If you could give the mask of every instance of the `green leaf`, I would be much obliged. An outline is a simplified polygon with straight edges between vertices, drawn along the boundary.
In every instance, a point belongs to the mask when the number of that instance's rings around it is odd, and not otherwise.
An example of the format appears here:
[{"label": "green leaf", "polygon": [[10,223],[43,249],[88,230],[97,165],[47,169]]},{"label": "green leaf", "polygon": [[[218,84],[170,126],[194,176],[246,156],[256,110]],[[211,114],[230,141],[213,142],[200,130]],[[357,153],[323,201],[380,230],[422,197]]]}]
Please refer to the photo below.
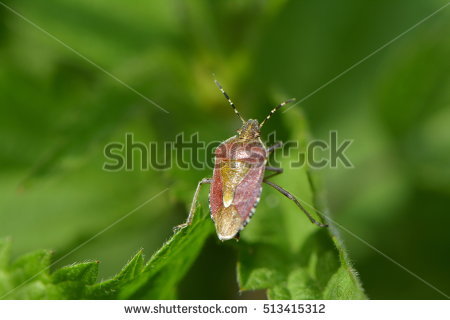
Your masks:
[{"label": "green leaf", "polygon": [[206,239],[212,233],[212,224],[209,220],[209,215],[199,207],[194,217],[192,224],[176,233],[151,257],[145,265],[142,250],[137,253],[120,272],[114,278],[97,284],[91,287],[87,297],[97,299],[112,299],[116,298],[125,299],[172,299],[176,297],[176,287],[178,283],[184,276],[198,255]]},{"label": "green leaf", "polygon": [[104,281],[100,283],[96,284],[90,288],[90,292],[88,293],[88,297],[94,299],[111,299],[117,297],[118,294],[123,286],[128,283],[137,278],[141,272],[144,265],[144,258],[143,251],[141,250],[136,253],[136,254],[124,267],[116,276],[109,280]]},{"label": "green leaf", "polygon": [[81,299],[86,297],[87,285],[93,284],[97,280],[98,270],[98,261],[90,261],[66,266],[56,271],[52,275],[52,281],[56,292],[54,298],[59,298],[63,297],[66,299]]},{"label": "green leaf", "polygon": [[144,299],[161,299],[176,298],[176,285],[184,276],[198,255],[206,239],[212,232],[212,224],[207,213],[199,207],[194,218],[192,224],[176,233],[153,255],[145,265],[143,251],[141,250],[131,259],[117,275],[110,279],[96,284],[99,261],[91,261],[74,264],[60,268],[52,273],[49,272],[51,257],[50,251],[42,250],[25,255],[9,266],[7,261],[10,242],[5,240],[0,241],[0,297],[4,298],[27,299],[113,299],[117,298]]},{"label": "green leaf", "polygon": [[98,273],[98,261],[94,261],[92,262],[88,262],[76,264],[64,267],[60,269],[53,273],[52,277],[53,283],[58,283],[68,281],[76,281],[87,284],[92,284],[96,281]]},{"label": "green leaf", "polygon": [[[1,276],[0,297],[9,299],[13,298],[18,299],[47,299],[51,293],[47,286],[50,281],[49,271],[49,267],[51,256],[51,252],[47,250],[40,250],[24,255],[19,258],[10,266],[6,263],[3,263],[2,268],[0,268]],[[3,246],[3,251],[5,246]]]},{"label": "green leaf", "polygon": [[[267,296],[271,299],[361,299],[365,298],[355,272],[351,267],[344,249],[334,228],[321,228],[311,223],[293,203],[275,190],[266,188],[261,198],[267,197],[267,202],[262,201],[257,213],[247,228],[242,233],[242,241],[239,245],[240,251],[238,267],[238,278],[241,291],[267,289]],[[272,180],[294,194],[315,218],[322,219],[309,205],[317,208],[320,195],[312,185],[311,173],[307,171],[305,167],[289,168],[289,163],[295,161],[297,154],[291,151],[291,157],[282,161],[282,165],[288,173],[277,177]],[[291,110],[285,120],[294,133],[292,139],[299,140],[302,146],[306,145],[308,134],[304,117],[296,110]],[[274,202],[275,197],[281,197],[277,206],[270,207],[270,202]]]},{"label": "green leaf", "polygon": [[323,299],[363,299],[364,296],[359,289],[358,291],[358,285],[354,282],[349,274],[349,270],[344,267],[340,267],[336,273],[332,277],[329,281],[327,286],[324,290]]},{"label": "green leaf", "polygon": [[119,296],[119,298],[126,299],[174,299],[176,296],[176,285],[184,276],[198,255],[207,237],[211,234],[213,230],[209,215],[206,211],[199,208],[196,212],[194,219],[191,225],[179,231],[156,252],[145,266],[142,272],[136,280],[126,285]]},{"label": "green leaf", "polygon": [[47,250],[40,250],[25,255],[16,260],[13,264],[11,269],[14,277],[17,282],[23,282],[30,281],[30,279],[47,280],[49,275],[49,268],[51,257],[51,251]]}]

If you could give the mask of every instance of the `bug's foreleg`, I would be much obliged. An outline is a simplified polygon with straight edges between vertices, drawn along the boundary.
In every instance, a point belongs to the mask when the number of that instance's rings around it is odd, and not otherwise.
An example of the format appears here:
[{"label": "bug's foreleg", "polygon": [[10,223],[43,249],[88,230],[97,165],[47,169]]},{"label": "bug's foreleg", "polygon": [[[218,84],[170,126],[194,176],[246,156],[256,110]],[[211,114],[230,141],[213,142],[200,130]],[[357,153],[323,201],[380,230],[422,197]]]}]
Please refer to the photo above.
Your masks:
[{"label": "bug's foreleg", "polygon": [[268,179],[279,174],[283,173],[283,169],[282,168],[278,168],[269,166],[267,166],[266,165],[265,170],[274,172],[274,173],[269,175],[264,178],[264,179]]},{"label": "bug's foreleg", "polygon": [[192,222],[196,208],[198,200],[199,193],[202,185],[205,184],[209,184],[213,181],[212,180],[211,178],[203,178],[198,184],[192,201],[188,217],[185,223],[179,225],[174,227],[174,232],[176,232],[181,229],[190,225]]},{"label": "bug's foreleg", "polygon": [[300,203],[293,195],[286,190],[274,183],[267,181],[265,179],[262,181],[271,186],[278,191],[294,202],[300,209],[304,212],[311,222],[321,227],[328,227],[328,225],[327,224],[323,224],[314,219],[309,213]]},{"label": "bug's foreleg", "polygon": [[283,142],[280,141],[276,143],[268,148],[267,147],[267,152],[268,154],[272,152],[277,149],[281,148],[283,146]]},{"label": "bug's foreleg", "polygon": [[[274,172],[275,173],[271,174],[264,178],[267,179],[268,179],[279,174],[283,173],[283,169],[269,166],[267,166],[266,165],[265,170]],[[283,145],[283,143],[279,141],[280,142],[278,142],[266,149],[267,154],[269,154],[275,150],[281,148]]]}]

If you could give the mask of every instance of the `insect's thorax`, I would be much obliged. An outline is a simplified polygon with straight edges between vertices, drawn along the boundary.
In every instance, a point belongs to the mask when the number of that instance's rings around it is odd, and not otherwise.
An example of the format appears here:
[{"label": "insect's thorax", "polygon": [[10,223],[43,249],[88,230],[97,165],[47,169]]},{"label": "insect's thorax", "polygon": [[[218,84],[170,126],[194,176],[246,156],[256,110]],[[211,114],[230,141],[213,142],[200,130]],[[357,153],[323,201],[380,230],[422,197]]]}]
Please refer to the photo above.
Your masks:
[{"label": "insect's thorax", "polygon": [[244,140],[238,136],[235,136],[228,139],[217,147],[215,151],[215,155],[216,161],[236,161],[254,163],[258,163],[265,162],[267,154],[266,148],[263,143],[259,137],[254,139],[248,140]]},{"label": "insect's thorax", "polygon": [[266,149],[260,138],[260,128],[257,120],[250,119],[246,122],[243,125],[238,131],[238,135],[230,138],[223,142],[216,150],[215,155],[217,160],[231,161],[233,160],[255,162],[261,162],[265,161],[266,155]]},{"label": "insect's thorax", "polygon": [[247,120],[238,131],[238,138],[244,141],[250,141],[259,138],[260,134],[260,126],[257,120],[251,119]]}]

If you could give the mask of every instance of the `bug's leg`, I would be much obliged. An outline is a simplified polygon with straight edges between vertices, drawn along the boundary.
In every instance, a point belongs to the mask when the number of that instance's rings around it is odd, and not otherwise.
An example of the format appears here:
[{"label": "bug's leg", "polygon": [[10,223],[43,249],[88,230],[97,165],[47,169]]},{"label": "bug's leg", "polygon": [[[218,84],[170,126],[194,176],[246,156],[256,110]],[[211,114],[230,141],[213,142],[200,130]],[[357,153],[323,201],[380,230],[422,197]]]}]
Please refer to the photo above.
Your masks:
[{"label": "bug's leg", "polygon": [[[283,173],[283,169],[269,166],[267,166],[266,165],[265,170],[274,172],[276,172],[264,178],[267,179],[268,179],[279,174]],[[284,144],[280,141],[276,143],[268,148],[267,149],[267,154],[269,154],[275,150],[281,148],[283,145]]]},{"label": "bug's leg", "polygon": [[204,184],[208,184],[212,182],[212,178],[204,178],[198,183],[192,202],[190,209],[190,211],[187,219],[185,223],[178,225],[173,228],[174,232],[176,232],[181,229],[188,226],[192,223],[193,218],[197,204],[199,193],[202,185]]},{"label": "bug's leg", "polygon": [[279,174],[283,173],[283,169],[281,168],[279,168],[267,166],[266,165],[265,170],[274,172],[274,173],[269,175],[264,178],[264,179],[268,179]]},{"label": "bug's leg", "polygon": [[267,181],[265,179],[262,181],[271,186],[284,195],[291,200],[304,212],[311,222],[321,227],[328,227],[328,225],[327,224],[323,224],[315,220],[308,212],[293,195],[286,190],[279,186],[271,182]]},{"label": "bug's leg", "polygon": [[268,148],[267,147],[267,152],[268,154],[272,152],[277,149],[281,148],[283,146],[283,142],[280,141],[276,143]]}]

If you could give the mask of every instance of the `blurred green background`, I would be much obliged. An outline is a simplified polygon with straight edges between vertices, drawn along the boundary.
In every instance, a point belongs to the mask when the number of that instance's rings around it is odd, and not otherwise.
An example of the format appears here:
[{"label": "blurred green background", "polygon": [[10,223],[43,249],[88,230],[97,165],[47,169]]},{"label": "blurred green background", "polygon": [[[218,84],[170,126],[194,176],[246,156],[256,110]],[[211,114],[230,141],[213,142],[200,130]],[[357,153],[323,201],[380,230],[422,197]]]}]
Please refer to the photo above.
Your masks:
[{"label": "blurred green background", "polygon": [[[168,1],[66,0],[30,1],[3,1],[25,17],[169,111],[166,114],[3,6],[0,6],[0,236],[12,236],[14,256],[39,248],[51,248],[59,258],[167,186],[169,191],[60,262],[59,266],[89,259],[100,259],[101,278],[111,277],[141,246],[149,256],[170,236],[172,227],[185,219],[188,206],[198,179],[211,176],[211,170],[123,171],[111,173],[102,170],[104,144],[113,141],[123,141],[126,132],[133,132],[140,141],[170,141],[182,130],[188,135],[198,131],[203,140],[222,140],[233,134],[240,124],[212,81],[212,72],[220,80],[244,116],[261,119],[280,99],[293,96],[301,99],[444,5],[446,1],[435,0],[407,1],[311,1]],[[329,130],[338,130],[340,138],[355,140],[347,153],[356,168],[323,169],[319,172],[326,185],[329,206],[334,219],[351,231],[446,293],[450,294],[450,238],[448,227],[450,220],[450,8],[449,6],[297,106],[306,114],[313,137],[327,139]],[[441,295],[374,251],[359,240],[342,231],[347,248],[369,297],[373,299],[442,299]],[[235,276],[236,251],[212,237],[182,284],[179,298],[238,298]],[[286,130],[278,116],[272,118],[264,131],[278,130],[281,137]]]}]

